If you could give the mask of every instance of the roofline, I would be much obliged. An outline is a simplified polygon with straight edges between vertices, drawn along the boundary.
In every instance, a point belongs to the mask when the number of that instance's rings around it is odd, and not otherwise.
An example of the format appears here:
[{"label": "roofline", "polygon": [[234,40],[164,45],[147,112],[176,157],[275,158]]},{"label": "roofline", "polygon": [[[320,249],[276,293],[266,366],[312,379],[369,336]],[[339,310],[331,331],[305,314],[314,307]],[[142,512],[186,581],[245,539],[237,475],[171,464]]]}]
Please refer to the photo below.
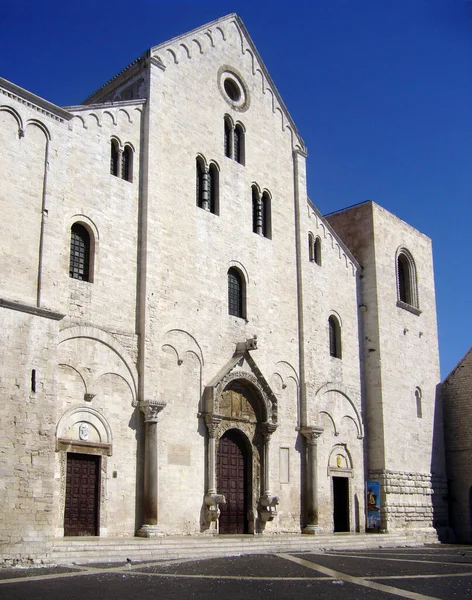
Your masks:
[{"label": "roofline", "polygon": [[101,86],[84,99],[83,104],[87,104],[90,100],[96,96],[103,90],[111,84],[114,80],[122,79],[125,73],[133,68],[139,67],[143,61],[149,58],[150,54],[150,50],[146,50],[142,55],[138,57]]},{"label": "roofline", "polygon": [[310,207],[317,215],[323,222],[330,232],[336,239],[346,254],[356,267],[359,270],[363,270],[363,268],[346,245],[345,244],[334,229],[311,200],[310,198],[306,198]]},{"label": "roofline", "polygon": [[444,380],[441,385],[445,385],[448,381],[462,364],[468,356],[472,351],[472,345],[466,352],[464,355],[455,366],[447,376]]},{"label": "roofline", "polygon": [[274,92],[278,102],[280,105],[289,122],[294,134],[300,142],[303,151],[306,152],[306,145],[297,128],[294,121],[281,97],[279,92],[268,71],[251,37],[242,20],[237,13],[232,12],[226,15],[175,37],[170,40],[166,40],[150,49],[149,52],[151,54],[165,47],[189,36],[210,28],[222,22],[230,19],[234,19],[246,38],[257,60],[260,64],[264,75]]},{"label": "roofline", "polygon": [[138,105],[143,105],[148,101],[145,99],[135,99],[133,100],[114,101],[104,102],[106,103],[86,104],[75,105],[64,107],[64,108],[72,112],[77,112],[94,109],[103,109],[108,108],[129,106]]},{"label": "roofline", "polygon": [[60,120],[64,120],[68,121],[73,118],[73,115],[66,110],[44,99],[21,87],[5,79],[0,77],[0,87],[2,87],[14,97],[18,100],[24,100],[26,104],[30,104],[41,110],[50,116]]}]

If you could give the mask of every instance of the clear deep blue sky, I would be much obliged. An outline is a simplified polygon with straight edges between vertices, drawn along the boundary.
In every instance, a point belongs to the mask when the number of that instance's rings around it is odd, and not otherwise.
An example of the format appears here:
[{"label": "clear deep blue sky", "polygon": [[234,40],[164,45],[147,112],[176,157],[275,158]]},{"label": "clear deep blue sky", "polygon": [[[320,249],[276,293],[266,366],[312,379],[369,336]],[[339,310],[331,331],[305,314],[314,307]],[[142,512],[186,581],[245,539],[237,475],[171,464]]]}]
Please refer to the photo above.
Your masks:
[{"label": "clear deep blue sky", "polygon": [[150,47],[231,12],[237,12],[243,20],[308,148],[308,195],[324,214],[370,198],[433,238],[442,378],[446,376],[472,344],[472,279],[471,275],[472,177],[472,2],[465,0],[315,0],[303,2],[220,1],[87,0],[71,3],[43,0],[17,0],[3,3],[0,12],[0,75],[60,106],[77,104]]}]

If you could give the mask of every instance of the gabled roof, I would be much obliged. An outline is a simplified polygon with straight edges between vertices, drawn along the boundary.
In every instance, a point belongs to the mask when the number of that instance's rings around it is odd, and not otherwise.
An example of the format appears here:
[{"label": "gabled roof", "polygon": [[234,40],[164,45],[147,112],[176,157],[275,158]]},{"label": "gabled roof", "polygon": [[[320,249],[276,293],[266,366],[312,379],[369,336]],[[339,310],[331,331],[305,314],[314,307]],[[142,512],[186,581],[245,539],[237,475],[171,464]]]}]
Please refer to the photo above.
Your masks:
[{"label": "gabled roof", "polygon": [[449,382],[449,380],[453,378],[454,374],[458,371],[458,369],[463,367],[465,362],[467,361],[470,355],[472,355],[472,345],[469,349],[456,365],[442,383],[442,385],[444,385]]},{"label": "gabled roof", "polygon": [[[154,57],[161,51],[169,50],[172,51],[170,47],[179,45],[188,40],[189,42],[196,41],[195,38],[200,35],[206,36],[210,44],[214,45],[213,38],[218,30],[223,39],[225,39],[224,32],[220,26],[226,23],[234,23],[238,29],[241,35],[241,50],[243,54],[247,52],[253,56],[253,74],[256,74],[256,63],[262,74],[264,79],[264,94],[268,86],[272,92],[278,105],[298,143],[293,140],[293,145],[298,147],[302,152],[306,153],[306,148],[303,140],[300,135],[292,118],[284,103],[245,26],[240,17],[235,13],[231,13],[227,15],[151,48],[150,55]],[[204,52],[202,45],[199,48],[200,54]],[[244,46],[243,39],[246,43],[247,47]],[[161,61],[165,63],[160,55]]]},{"label": "gabled roof", "polygon": [[[273,95],[273,112],[279,109],[283,117],[283,129],[290,129],[293,147],[298,148],[301,152],[306,153],[305,144],[298,131],[294,122],[281,97],[252,40],[240,17],[236,13],[232,13],[155,46],[150,49],[89,96],[83,103],[96,102],[100,97],[102,92],[113,82],[119,83],[128,79],[138,71],[143,68],[148,59],[165,69],[165,50],[174,56],[174,62],[178,63],[177,54],[172,47],[176,49],[181,45],[187,48],[188,56],[192,41],[198,45],[200,55],[204,53],[204,47],[214,46],[214,38],[218,33],[219,39],[225,40],[225,35],[221,25],[234,22],[241,36],[241,50],[243,54],[247,53],[253,57],[252,71],[254,76],[258,69],[262,75],[263,83],[263,92],[270,90]],[[202,44],[198,39],[199,35],[202,41],[205,37],[206,43]],[[188,41],[188,46],[184,43]]]}]

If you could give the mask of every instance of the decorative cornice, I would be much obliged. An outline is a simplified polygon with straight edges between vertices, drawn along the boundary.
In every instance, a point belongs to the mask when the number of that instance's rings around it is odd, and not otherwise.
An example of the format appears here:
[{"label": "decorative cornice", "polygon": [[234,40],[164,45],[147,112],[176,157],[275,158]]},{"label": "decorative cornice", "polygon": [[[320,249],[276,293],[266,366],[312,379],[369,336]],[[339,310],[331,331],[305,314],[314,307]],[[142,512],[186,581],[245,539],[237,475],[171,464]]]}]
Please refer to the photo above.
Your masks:
[{"label": "decorative cornice", "polygon": [[20,87],[5,79],[0,77],[0,93],[58,122],[69,121],[74,116],[67,111]]},{"label": "decorative cornice", "polygon": [[66,315],[61,313],[52,311],[51,310],[23,303],[0,298],[0,307],[22,312],[29,314],[58,321],[63,319]]}]

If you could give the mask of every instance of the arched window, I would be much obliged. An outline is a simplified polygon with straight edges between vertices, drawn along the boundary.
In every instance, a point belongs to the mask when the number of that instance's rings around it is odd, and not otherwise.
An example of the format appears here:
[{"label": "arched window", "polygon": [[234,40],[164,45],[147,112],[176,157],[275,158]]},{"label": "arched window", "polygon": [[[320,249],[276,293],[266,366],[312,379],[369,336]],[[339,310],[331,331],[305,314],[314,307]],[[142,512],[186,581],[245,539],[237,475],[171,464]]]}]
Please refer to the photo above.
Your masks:
[{"label": "arched window", "polygon": [[71,228],[70,257],[69,275],[73,278],[84,281],[90,281],[90,259],[91,241],[89,232],[84,226],[78,223],[74,223]]},{"label": "arched window", "polygon": [[245,146],[244,131],[241,125],[237,124],[234,129],[233,135],[234,141],[234,152],[233,156],[235,160],[239,163],[244,165],[245,159]]},{"label": "arched window", "polygon": [[422,393],[421,388],[417,387],[415,390],[416,409],[417,417],[418,418],[422,418]]},{"label": "arched window", "polygon": [[228,271],[228,314],[241,318],[245,318],[244,295],[244,280],[242,275],[238,269],[234,268],[230,268]]},{"label": "arched window", "polygon": [[335,316],[331,315],[328,320],[329,332],[329,351],[331,357],[341,358],[341,332],[339,322]]},{"label": "arched window", "polygon": [[119,162],[119,153],[118,144],[116,140],[111,140],[110,166],[110,173],[115,176],[118,176]]},{"label": "arched window", "polygon": [[203,192],[204,170],[204,166],[201,159],[197,157],[196,162],[196,203],[198,207],[203,207]]},{"label": "arched window", "polygon": [[271,199],[269,193],[266,191],[260,196],[256,185],[252,185],[252,206],[253,228],[253,232],[264,237],[271,238]]},{"label": "arched window", "polygon": [[256,186],[252,186],[252,210],[253,232],[258,234],[258,228],[259,206],[259,194]]},{"label": "arched window", "polygon": [[233,128],[231,123],[227,117],[224,120],[224,150],[225,156],[231,158],[232,156],[232,145],[233,147],[232,138]]},{"label": "arched window", "polygon": [[219,214],[219,172],[216,166],[212,163],[209,168],[208,177],[208,182],[209,206],[209,210],[214,214]]},{"label": "arched window", "polygon": [[398,251],[396,268],[397,274],[397,288],[398,300],[402,303],[406,304],[415,308],[418,308],[418,298],[417,289],[416,268],[415,263],[409,251],[404,248]]},{"label": "arched window", "polygon": [[312,262],[315,260],[314,257],[314,239],[313,235],[310,231],[308,234],[308,247],[309,261]]},{"label": "arched window", "polygon": [[314,241],[313,254],[313,260],[317,265],[321,266],[321,241],[318,235]]},{"label": "arched window", "polygon": [[267,238],[271,238],[271,202],[270,195],[265,191],[262,196],[261,203],[261,212],[262,228],[261,235]]},{"label": "arched window", "polygon": [[122,154],[122,160],[121,177],[125,180],[131,182],[132,180],[133,155],[132,148],[128,145],[126,145]]}]

